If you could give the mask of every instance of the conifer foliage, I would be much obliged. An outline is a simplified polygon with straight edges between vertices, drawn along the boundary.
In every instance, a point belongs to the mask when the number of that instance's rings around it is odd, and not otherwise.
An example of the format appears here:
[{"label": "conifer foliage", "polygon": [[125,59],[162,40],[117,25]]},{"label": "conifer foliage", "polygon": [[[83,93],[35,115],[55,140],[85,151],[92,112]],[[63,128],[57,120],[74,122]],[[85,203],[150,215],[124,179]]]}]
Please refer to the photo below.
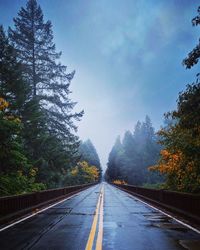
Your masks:
[{"label": "conifer foliage", "polygon": [[117,137],[116,141],[109,155],[108,164],[105,176],[108,181],[116,181],[114,180],[124,181],[127,183],[135,185],[154,184],[164,180],[157,174],[152,174],[148,169],[149,164],[154,164],[158,160],[160,149],[160,147],[157,143],[158,138],[154,131],[150,118],[146,116],[145,120],[142,124],[139,120],[136,125],[133,133],[129,131],[126,132],[121,143],[120,137]]},{"label": "conifer foliage", "polygon": [[[28,0],[26,6],[21,8],[16,18],[14,18],[14,27],[8,29],[8,37],[2,26],[0,28],[0,103],[1,101],[0,120],[1,139],[0,144],[0,177],[2,185],[0,189],[5,190],[1,194],[9,194],[25,192],[37,189],[49,188],[62,186],[66,176],[76,164],[80,158],[79,153],[79,137],[76,135],[77,127],[74,122],[80,121],[84,111],[78,113],[73,112],[74,106],[77,104],[70,99],[70,83],[74,76],[75,72],[67,73],[67,67],[60,63],[61,52],[57,52],[53,37],[52,25],[50,21],[45,21],[43,15],[42,11],[36,0]],[[21,188],[14,188],[9,191],[9,185],[6,186],[7,181],[16,179],[15,185],[21,186]]]},{"label": "conifer foliage", "polygon": [[73,120],[79,120],[83,113],[76,113],[74,114],[70,112],[76,104],[70,100],[69,97],[70,89],[69,91],[70,82],[73,78],[75,72],[67,74],[66,71],[66,66],[62,65],[59,61],[62,52],[56,52],[55,46],[53,39],[52,25],[50,21],[44,22],[42,10],[35,0],[29,0],[27,3],[26,8],[21,8],[16,19],[14,18],[15,29],[9,29],[9,36],[12,43],[16,50],[19,59],[23,66],[23,74],[27,82],[31,88],[31,94],[32,98],[36,97],[45,114],[48,123],[48,127],[52,133],[68,140],[72,139],[73,135],[69,132],[72,130],[76,130],[76,126],[74,125]]}]

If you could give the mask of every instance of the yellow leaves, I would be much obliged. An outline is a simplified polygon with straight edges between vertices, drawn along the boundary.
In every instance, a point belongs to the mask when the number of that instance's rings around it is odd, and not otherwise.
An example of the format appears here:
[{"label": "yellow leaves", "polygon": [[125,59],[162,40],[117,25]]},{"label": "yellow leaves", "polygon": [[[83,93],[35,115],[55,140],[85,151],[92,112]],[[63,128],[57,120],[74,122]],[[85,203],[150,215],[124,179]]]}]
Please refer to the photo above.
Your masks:
[{"label": "yellow leaves", "polygon": [[31,168],[29,172],[30,177],[35,177],[37,173],[38,169],[39,168]]},{"label": "yellow leaves", "polygon": [[127,183],[123,180],[114,180],[113,183],[114,184],[126,185]]},{"label": "yellow leaves", "polygon": [[88,165],[88,163],[84,161],[83,163],[82,161],[83,168],[82,166],[82,171],[85,173],[88,178],[89,179],[93,181],[94,181],[98,180],[99,174],[99,172],[96,166],[92,166]]},{"label": "yellow leaves", "polygon": [[98,180],[99,174],[99,172],[97,168],[98,167],[92,166],[89,168],[89,173],[92,177],[93,175],[94,180]]},{"label": "yellow leaves", "polygon": [[6,100],[0,97],[0,111],[2,111],[6,109],[9,105],[10,104],[6,101],[4,101]]},{"label": "yellow leaves", "polygon": [[[21,124],[21,120],[19,118],[12,115],[9,115],[5,114],[5,112],[3,114],[3,119],[5,120],[14,122],[19,124],[20,122]],[[0,111],[5,111],[5,109],[8,108],[9,104],[5,99],[0,97]]]},{"label": "yellow leaves", "polygon": [[19,118],[15,118],[13,121],[17,123],[21,123],[21,120]]},{"label": "yellow leaves", "polygon": [[78,175],[79,175],[88,181],[97,181],[99,177],[99,171],[97,167],[96,166],[92,166],[87,163],[86,161],[81,161],[83,162],[79,162],[76,164],[78,165],[73,168],[72,169],[70,173],[73,177],[78,177]]},{"label": "yellow leaves", "polygon": [[71,174],[72,176],[76,176],[78,173],[78,167],[76,167],[71,170]]},{"label": "yellow leaves", "polygon": [[[35,177],[38,171],[38,168],[30,168],[28,175],[30,177]],[[19,177],[20,176],[21,177],[26,175],[24,171],[20,170],[17,171]]]}]

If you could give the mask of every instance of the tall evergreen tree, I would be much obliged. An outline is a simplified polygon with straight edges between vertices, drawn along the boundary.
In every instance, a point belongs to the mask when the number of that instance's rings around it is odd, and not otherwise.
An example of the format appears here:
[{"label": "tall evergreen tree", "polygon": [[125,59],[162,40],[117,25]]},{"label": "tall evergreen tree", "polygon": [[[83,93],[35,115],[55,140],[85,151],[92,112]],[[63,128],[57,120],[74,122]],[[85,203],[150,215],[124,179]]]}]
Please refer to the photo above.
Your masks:
[{"label": "tall evergreen tree", "polygon": [[59,61],[61,53],[57,53],[53,39],[52,25],[50,21],[45,22],[42,11],[36,0],[28,0],[25,8],[22,7],[14,21],[14,28],[9,28],[9,36],[18,58],[22,65],[22,69],[23,77],[26,81],[30,93],[22,117],[24,127],[23,134],[25,148],[34,165],[39,168],[38,178],[49,186],[53,187],[61,184],[62,178],[62,174],[66,173],[66,169],[75,164],[78,158],[78,150],[79,142],[78,138],[75,134],[77,128],[73,121],[79,121],[84,112],[77,113],[73,113],[73,109],[76,103],[71,101],[69,97],[70,92],[69,87],[75,72],[67,74],[66,69]]},{"label": "tall evergreen tree", "polygon": [[28,0],[26,8],[21,8],[16,19],[14,18],[15,29],[9,28],[9,36],[17,52],[19,58],[23,66],[23,72],[24,76],[31,88],[32,98],[36,97],[45,113],[49,130],[61,138],[66,140],[70,144],[74,141],[76,141],[76,137],[73,136],[73,131],[77,129],[73,120],[79,120],[83,114],[83,112],[77,113],[70,113],[76,103],[72,102],[69,98],[70,89],[69,91],[70,82],[74,76],[74,72],[67,74],[66,71],[66,66],[61,65],[58,61],[62,53],[57,53],[53,39],[52,25],[50,21],[44,22],[42,11],[36,0]]}]

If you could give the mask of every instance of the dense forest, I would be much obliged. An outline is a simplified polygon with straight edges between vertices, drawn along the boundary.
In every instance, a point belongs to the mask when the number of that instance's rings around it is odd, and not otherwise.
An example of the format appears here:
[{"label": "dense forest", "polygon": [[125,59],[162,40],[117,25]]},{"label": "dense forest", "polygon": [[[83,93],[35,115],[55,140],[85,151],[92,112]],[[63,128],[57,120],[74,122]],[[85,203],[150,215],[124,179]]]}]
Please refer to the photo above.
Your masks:
[{"label": "dense forest", "polygon": [[[21,8],[17,17],[13,19],[14,23],[13,28],[9,27],[7,33],[1,25],[0,28],[0,195],[5,195],[16,194],[63,186],[67,184],[84,183],[99,180],[101,171],[98,155],[94,152],[94,147],[88,147],[86,150],[76,134],[77,129],[76,125],[83,115],[83,111],[79,112],[72,112],[76,103],[70,99],[70,84],[74,77],[75,71],[67,73],[67,67],[60,62],[61,56],[61,52],[57,52],[53,37],[52,25],[50,21],[45,21],[43,15],[42,11],[36,0],[28,0],[26,6]],[[77,169],[82,169],[79,172],[79,180],[75,182],[74,178]],[[91,153],[91,157],[85,157]]]},{"label": "dense forest", "polygon": [[[165,119],[165,125],[160,129],[155,137],[152,128],[148,125],[146,136],[146,143],[149,133],[149,142],[145,145],[143,142],[143,149],[141,146],[141,142],[137,140],[137,134],[138,126],[137,124],[133,135],[129,132],[127,132],[122,143],[118,138],[110,154],[109,158],[108,167],[106,173],[107,178],[112,181],[118,179],[124,180],[131,184],[137,185],[141,185],[146,182],[153,181],[149,176],[150,172],[158,172],[163,175],[165,181],[162,187],[167,189],[187,192],[200,193],[200,87],[199,74],[197,74],[195,82],[188,84],[185,90],[179,94],[177,101],[177,106],[176,110],[169,112],[164,115]],[[198,63],[200,56],[200,39],[197,45],[188,55],[183,61],[183,66],[189,69]],[[200,25],[200,6],[198,9],[198,15],[191,20],[194,27]],[[157,163],[155,163],[158,153],[159,148],[154,145],[156,136],[161,146],[160,157]],[[149,164],[149,172],[147,175],[147,168]],[[144,123],[141,127],[145,127]],[[142,135],[146,135],[144,131]]]},{"label": "dense forest", "polygon": [[162,147],[157,143],[158,139],[158,134],[157,136],[153,127],[149,116],[146,116],[145,121],[143,122],[138,121],[133,132],[127,131],[124,136],[121,143],[120,137],[117,137],[116,141],[109,155],[108,166],[106,171],[105,178],[109,181],[120,180],[130,184],[137,185],[141,185],[156,184],[162,182],[163,178],[157,173],[153,173],[148,170],[148,167],[156,163],[159,157],[159,153]]}]

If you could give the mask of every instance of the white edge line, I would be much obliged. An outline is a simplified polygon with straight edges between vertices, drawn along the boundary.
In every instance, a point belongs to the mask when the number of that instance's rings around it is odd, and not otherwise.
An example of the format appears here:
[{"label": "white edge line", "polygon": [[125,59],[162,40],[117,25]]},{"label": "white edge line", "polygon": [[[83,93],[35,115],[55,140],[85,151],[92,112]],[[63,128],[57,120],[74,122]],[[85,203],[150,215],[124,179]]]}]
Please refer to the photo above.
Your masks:
[{"label": "white edge line", "polygon": [[124,193],[129,194],[129,197],[134,198],[137,200],[138,200],[142,203],[154,209],[155,210],[156,210],[165,215],[173,219],[179,223],[192,230],[199,234],[200,234],[200,230],[197,229],[184,222],[183,222],[180,220],[161,210],[145,202],[138,198],[139,197],[134,196],[134,194],[132,195],[129,193],[125,191],[118,188],[121,191],[126,192]]},{"label": "white edge line", "polygon": [[47,207],[38,211],[39,212],[35,212],[35,213],[28,216],[22,219],[15,221],[15,222],[8,225],[0,229],[0,233],[1,232],[17,224],[19,224],[19,223],[24,221],[42,212],[48,210],[48,209],[57,205],[73,197],[78,195],[80,193],[86,190],[83,190],[70,196],[62,200]]}]

